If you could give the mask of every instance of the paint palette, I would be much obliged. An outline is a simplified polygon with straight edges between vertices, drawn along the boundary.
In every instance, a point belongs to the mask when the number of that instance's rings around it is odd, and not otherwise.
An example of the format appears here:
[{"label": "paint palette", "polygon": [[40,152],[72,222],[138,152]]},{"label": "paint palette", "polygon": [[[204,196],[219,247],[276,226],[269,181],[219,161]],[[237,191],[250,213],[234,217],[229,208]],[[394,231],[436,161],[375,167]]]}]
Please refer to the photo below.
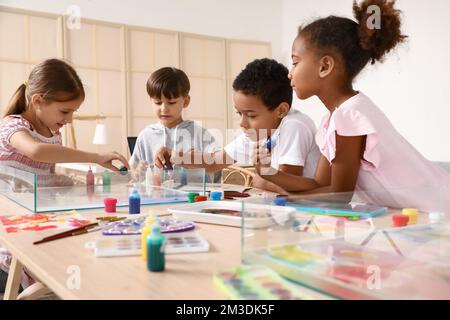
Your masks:
[{"label": "paint palette", "polygon": [[[140,235],[145,223],[146,217],[138,217],[140,218],[121,220],[122,221],[113,222],[104,227],[102,231],[103,235]],[[161,227],[161,233],[169,233],[182,232],[194,229],[196,225],[191,221],[186,221],[163,219],[157,219]]]},{"label": "paint palette", "polygon": [[192,232],[187,233],[179,234],[171,234],[167,235],[164,250],[166,254],[184,253],[205,252],[209,251],[210,246],[208,241],[203,238],[200,234]]},{"label": "paint palette", "polygon": [[126,256],[141,255],[141,235],[126,235],[128,236],[104,237],[97,237],[93,243],[88,243],[87,246],[89,248],[93,248],[95,257],[105,257]]},{"label": "paint palette", "polygon": [[[93,243],[88,243],[87,248],[94,248],[94,255],[97,257],[131,256],[141,255],[142,251],[141,235],[121,235],[113,237],[97,237]],[[164,247],[164,252],[167,254],[191,253],[200,252],[208,252],[210,247],[208,241],[204,239],[201,235],[195,232],[188,232],[181,235],[175,234],[165,234],[166,239]]]},{"label": "paint palette", "polygon": [[311,300],[321,298],[318,294],[308,289],[301,288],[283,278],[269,268],[261,266],[242,266],[237,268],[221,271],[215,274],[214,279],[215,285],[229,298],[236,300]]},{"label": "paint palette", "polygon": [[[178,219],[187,220],[198,222],[241,227],[242,223],[243,202],[227,201],[203,201],[199,202],[183,205],[167,209]],[[245,228],[255,229],[268,227],[276,223],[278,218],[282,220],[287,219],[290,213],[297,212],[293,208],[277,206],[269,206],[262,204],[257,204],[245,203]]]}]

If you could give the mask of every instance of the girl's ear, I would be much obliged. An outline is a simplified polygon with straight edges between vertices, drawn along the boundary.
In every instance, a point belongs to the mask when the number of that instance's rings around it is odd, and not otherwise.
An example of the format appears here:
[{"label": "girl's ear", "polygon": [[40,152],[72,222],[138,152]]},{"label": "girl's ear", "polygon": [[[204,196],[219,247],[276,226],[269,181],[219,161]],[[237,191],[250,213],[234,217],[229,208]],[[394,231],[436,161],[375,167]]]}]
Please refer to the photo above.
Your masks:
[{"label": "girl's ear", "polygon": [[39,94],[33,94],[31,97],[30,105],[36,108],[38,108],[42,105],[43,101],[42,96]]},{"label": "girl's ear", "polygon": [[334,70],[335,66],[335,60],[332,56],[328,55],[321,57],[319,64],[319,77],[323,79],[324,78],[330,75],[333,70]]},{"label": "girl's ear", "polygon": [[281,119],[285,117],[288,113],[290,109],[289,104],[285,102],[283,102],[277,107],[276,116]]},{"label": "girl's ear", "polygon": [[190,97],[188,94],[185,98],[184,96],[183,108],[189,107],[188,106],[190,103]]}]

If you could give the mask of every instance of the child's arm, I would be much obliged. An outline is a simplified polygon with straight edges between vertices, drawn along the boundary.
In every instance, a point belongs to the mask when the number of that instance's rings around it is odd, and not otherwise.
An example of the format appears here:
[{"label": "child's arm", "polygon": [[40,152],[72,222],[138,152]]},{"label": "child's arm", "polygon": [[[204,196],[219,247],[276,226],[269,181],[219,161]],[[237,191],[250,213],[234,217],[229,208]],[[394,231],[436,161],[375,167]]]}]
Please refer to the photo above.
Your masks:
[{"label": "child's arm", "polygon": [[129,169],[129,165],[126,159],[120,154],[116,152],[97,154],[64,147],[60,145],[37,142],[27,131],[18,131],[11,136],[10,141],[11,145],[20,153],[25,155],[31,159],[36,161],[48,163],[61,163],[84,162],[96,163],[102,166],[117,172],[120,171],[112,163],[113,160],[117,160],[123,163],[123,165]]},{"label": "child's arm", "polygon": [[[353,191],[355,187],[360,167],[360,162],[363,156],[366,136],[360,136],[352,137],[340,136],[336,134],[336,152],[335,157],[332,162],[331,166],[326,158],[323,155],[319,161],[314,179],[297,176],[278,171],[275,174],[262,176],[267,180],[273,182],[287,191],[293,194],[332,193]],[[257,169],[262,167],[257,166]]]},{"label": "child's arm", "polygon": [[303,171],[304,167],[302,166],[289,165],[283,164],[284,165],[279,165],[279,169],[278,170],[286,173],[299,176],[303,176]]},{"label": "child's arm", "polygon": [[[259,181],[257,187],[265,189],[270,191],[279,192],[276,188],[278,188],[284,191],[284,193],[293,191],[293,187],[296,192],[299,185],[301,183],[303,188],[314,188],[318,186],[313,179],[306,178],[302,176],[303,172],[303,166],[279,165],[279,169],[277,170],[271,167],[271,154],[269,149],[257,143],[252,157],[255,168],[260,177],[266,180],[268,183],[264,185]],[[267,187],[271,189],[266,189]],[[258,179],[254,180],[258,181]]]},{"label": "child's arm", "polygon": [[257,174],[253,177],[252,182],[252,187],[268,191],[277,193],[283,195],[287,195],[290,193],[288,192],[277,185],[264,179],[259,175]]},{"label": "child's arm", "polygon": [[364,153],[366,140],[366,136],[356,136],[352,137],[346,136],[340,136],[336,134],[336,150],[335,157],[332,161],[331,166],[326,158],[324,160],[328,165],[323,164],[321,168],[318,167],[316,174],[316,180],[319,181],[321,187],[311,190],[298,193],[300,195],[305,194],[334,193],[353,192],[355,188],[360,168]]},{"label": "child's arm", "polygon": [[291,193],[294,192],[310,190],[320,187],[320,186],[315,179],[303,177],[304,176],[299,176],[287,173],[282,171],[278,171],[271,174],[265,174],[264,169],[255,164],[257,171],[264,179],[277,185],[283,189]]},{"label": "child's arm", "polygon": [[[288,195],[289,193],[285,190],[279,186],[274,183],[268,181],[263,178],[258,174],[256,174],[253,178],[252,182],[252,186],[256,188],[273,192],[284,195]],[[279,171],[290,174],[300,176],[304,175],[303,174],[303,166],[284,165],[280,165],[279,167]]]}]

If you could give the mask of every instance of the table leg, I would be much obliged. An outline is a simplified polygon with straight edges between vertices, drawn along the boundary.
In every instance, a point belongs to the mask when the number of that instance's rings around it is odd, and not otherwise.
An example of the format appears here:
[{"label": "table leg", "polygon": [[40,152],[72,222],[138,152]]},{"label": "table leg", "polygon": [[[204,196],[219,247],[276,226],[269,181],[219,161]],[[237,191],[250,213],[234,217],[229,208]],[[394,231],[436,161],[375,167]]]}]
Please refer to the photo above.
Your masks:
[{"label": "table leg", "polygon": [[4,296],[4,300],[16,300],[19,292],[20,282],[21,284],[23,265],[17,259],[16,257],[12,257],[11,265],[9,271],[6,287]]}]

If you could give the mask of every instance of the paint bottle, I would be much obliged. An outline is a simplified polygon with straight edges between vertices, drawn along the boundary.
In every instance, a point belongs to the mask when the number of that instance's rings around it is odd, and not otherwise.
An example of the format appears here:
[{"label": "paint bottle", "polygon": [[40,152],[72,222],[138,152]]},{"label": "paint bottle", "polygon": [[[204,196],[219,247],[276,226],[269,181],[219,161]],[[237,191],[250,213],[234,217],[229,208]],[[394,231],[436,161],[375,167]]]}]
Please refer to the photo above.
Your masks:
[{"label": "paint bottle", "polygon": [[163,169],[161,174],[162,176],[161,184],[163,185],[167,182],[166,181],[172,180],[173,178],[174,173],[172,168],[170,169]]},{"label": "paint bottle", "polygon": [[194,203],[195,201],[195,197],[199,195],[198,193],[188,193],[187,198],[189,203]]},{"label": "paint bottle", "polygon": [[211,191],[210,194],[210,200],[214,201],[218,201],[222,200],[222,192],[216,191]]},{"label": "paint bottle", "polygon": [[161,186],[161,172],[162,170],[156,167],[155,166],[155,170],[153,176],[153,185],[157,186]]},{"label": "paint bottle", "polygon": [[287,202],[287,198],[285,197],[278,197],[274,198],[272,203],[277,206],[286,206]]},{"label": "paint bottle", "polygon": [[432,223],[439,223],[443,221],[445,217],[445,215],[441,212],[429,212],[429,222]]},{"label": "paint bottle", "polygon": [[95,191],[95,177],[91,169],[91,167],[90,166],[86,176],[86,182],[87,194],[89,201],[90,199],[91,201]]},{"label": "paint bottle", "polygon": [[419,211],[418,209],[414,208],[405,208],[402,210],[402,214],[407,216],[409,217],[409,221],[408,224],[416,224],[418,219]]},{"label": "paint bottle", "polygon": [[270,136],[269,136],[266,141],[266,148],[270,154],[271,150],[272,152],[272,141]]},{"label": "paint bottle", "polygon": [[119,173],[122,175],[127,175],[128,171],[128,169],[124,166],[123,166],[119,169]]},{"label": "paint bottle", "polygon": [[90,166],[89,165],[89,169],[86,176],[86,184],[89,188],[89,186],[93,186],[95,183],[95,177],[92,171]]},{"label": "paint bottle", "polygon": [[153,180],[153,171],[151,167],[149,166],[146,171],[145,178],[145,179],[146,192],[149,196],[152,190]]},{"label": "paint bottle", "polygon": [[402,215],[397,214],[392,216],[392,223],[394,227],[402,227],[407,226],[407,225],[409,221],[409,216],[405,215],[402,214]]},{"label": "paint bottle", "polygon": [[152,227],[155,222],[155,220],[152,213],[150,213],[150,214],[146,219],[145,226],[142,228],[141,233],[141,243],[142,257],[146,262],[147,260],[147,238],[151,233]]},{"label": "paint bottle", "polygon": [[164,247],[165,237],[161,233],[160,227],[159,223],[154,223],[152,227],[150,235],[147,238],[147,267],[149,271],[157,272],[165,270],[165,262]]},{"label": "paint bottle", "polygon": [[129,213],[132,214],[139,214],[140,212],[140,196],[137,189],[135,187],[132,189],[132,193],[129,196]]},{"label": "paint bottle", "polygon": [[102,178],[103,192],[110,192],[111,177],[109,171],[107,170],[105,170],[102,175]]},{"label": "paint bottle", "polygon": [[117,199],[115,198],[105,198],[104,201],[105,208],[105,212],[109,213],[113,213],[116,212]]},{"label": "paint bottle", "polygon": [[195,202],[199,202],[206,201],[208,200],[207,196],[197,195],[199,196],[195,196],[194,199]]},{"label": "paint bottle", "polygon": [[183,186],[187,185],[187,178],[186,169],[182,167],[179,169],[180,183]]}]

